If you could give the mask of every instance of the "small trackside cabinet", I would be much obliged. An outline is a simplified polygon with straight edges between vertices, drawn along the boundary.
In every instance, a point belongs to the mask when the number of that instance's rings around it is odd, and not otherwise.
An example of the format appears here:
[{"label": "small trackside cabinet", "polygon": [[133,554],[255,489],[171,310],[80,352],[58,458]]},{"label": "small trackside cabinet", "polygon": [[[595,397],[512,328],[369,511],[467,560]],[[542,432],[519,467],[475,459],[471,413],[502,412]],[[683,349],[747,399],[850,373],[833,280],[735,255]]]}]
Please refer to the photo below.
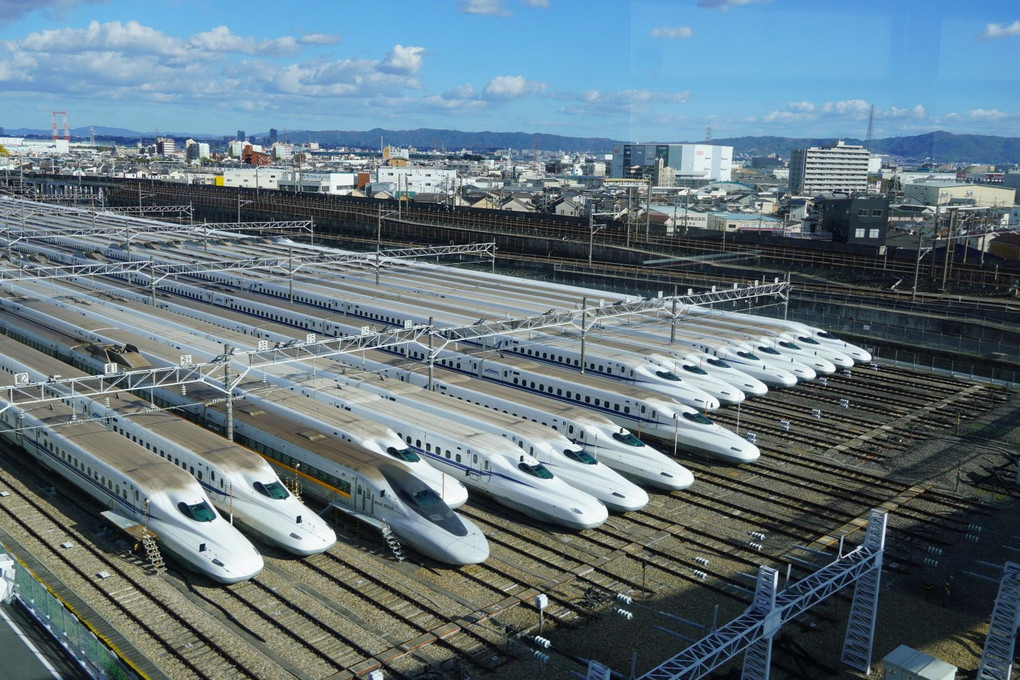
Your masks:
[{"label": "small trackside cabinet", "polygon": [[957,667],[914,649],[905,645],[901,645],[883,659],[885,673],[884,680],[956,680]]}]

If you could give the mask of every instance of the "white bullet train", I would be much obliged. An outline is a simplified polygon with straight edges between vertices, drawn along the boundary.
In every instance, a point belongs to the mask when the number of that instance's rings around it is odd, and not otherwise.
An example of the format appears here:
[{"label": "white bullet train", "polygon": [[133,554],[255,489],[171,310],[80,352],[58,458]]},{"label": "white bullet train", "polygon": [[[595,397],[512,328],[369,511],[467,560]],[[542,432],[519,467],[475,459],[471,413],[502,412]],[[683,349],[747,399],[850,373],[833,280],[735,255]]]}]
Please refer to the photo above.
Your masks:
[{"label": "white bullet train", "polygon": [[609,467],[601,463],[590,453],[550,428],[522,418],[483,408],[473,403],[453,403],[448,398],[407,382],[390,380],[380,381],[375,377],[391,367],[381,362],[347,358],[350,363],[371,372],[372,380],[359,380],[360,387],[378,394],[395,403],[488,432],[502,437],[516,444],[519,449],[533,456],[556,476],[561,478],[571,486],[591,495],[600,501],[610,510],[624,512],[640,510],[647,505],[649,498],[645,491]]},{"label": "white bullet train", "polygon": [[[668,399],[649,395],[647,390],[615,384],[604,385],[605,381],[514,356],[488,356],[484,358],[442,349],[436,356],[434,364],[475,377],[580,406],[595,411],[615,423],[636,433],[638,437],[648,436],[663,441],[679,450],[732,463],[750,463],[761,457],[758,447],[713,422],[693,409]],[[409,345],[399,349],[412,359],[426,362],[428,350],[418,345]]]},{"label": "white bullet train", "polygon": [[[542,398],[543,406],[529,410],[527,406],[507,399],[500,410],[546,424],[565,433],[572,441],[593,451],[599,461],[640,484],[647,484],[669,490],[687,489],[693,482],[693,474],[673,460],[648,447],[635,436],[607,419],[575,406]],[[222,306],[232,310],[242,308],[263,318],[275,318],[289,325],[307,329],[312,328],[331,334],[350,334],[356,329],[327,322],[317,325],[308,325],[315,320],[299,312],[292,312],[268,305],[218,296]],[[175,304],[159,301],[160,308],[185,317],[241,332],[250,328],[246,323],[233,323],[228,316],[233,312],[209,313],[184,304]],[[254,337],[284,344],[294,338],[260,328],[251,332]],[[479,392],[474,402],[490,408],[487,393]],[[120,297],[132,297],[140,301],[148,298],[142,294],[123,291]],[[189,300],[199,294],[201,289],[189,286],[185,289]],[[399,440],[401,459],[406,458],[410,450]],[[365,447],[377,442],[356,440]],[[446,381],[457,380],[457,374],[450,374]],[[453,506],[448,490],[443,497]],[[518,392],[516,399],[529,396]],[[393,444],[387,442],[386,449],[394,448]],[[345,425],[344,430],[351,433],[352,428]],[[459,399],[472,400],[459,395]],[[489,390],[498,387],[491,384]],[[416,382],[420,387],[426,383]]]},{"label": "white bullet train", "polygon": [[43,465],[117,515],[124,525],[137,524],[146,527],[167,554],[188,568],[221,583],[229,584],[253,578],[264,568],[263,558],[247,539],[215,510],[198,481],[188,473],[100,424],[86,419],[72,420],[73,410],[59,401],[9,407],[0,412],[1,436],[15,446],[23,448]]},{"label": "white bullet train", "polygon": [[[693,474],[674,460],[648,446],[630,432],[598,414],[567,403],[512,389],[495,383],[479,381],[464,374],[440,368],[440,376],[432,376],[434,393],[520,418],[526,418],[561,433],[575,446],[579,446],[592,453],[597,460],[639,484],[671,491],[689,488],[694,480]],[[428,377],[421,365],[380,367],[379,373],[423,387],[428,385]]]},{"label": "white bullet train", "polygon": [[[720,399],[710,394],[703,388],[634,354],[588,342],[585,353],[585,372],[626,384],[638,386],[661,393],[680,403],[701,411],[709,411],[719,409]],[[484,340],[486,346],[504,352],[511,352],[541,363],[548,363],[567,369],[580,370],[581,353],[579,347],[567,343],[568,338],[555,338],[545,335],[537,335],[527,338],[500,336]],[[736,400],[735,391],[731,397]],[[741,392],[740,401],[744,398]]]},{"label": "white bullet train", "polygon": [[[307,420],[317,418],[328,423],[332,436],[354,443],[385,458],[392,458],[403,462],[412,472],[441,495],[445,503],[454,509],[464,504],[468,496],[467,488],[457,480],[450,479],[425,461],[412,450],[391,430],[369,418],[336,409],[327,409],[307,400],[293,400],[300,405],[294,412]],[[164,344],[177,350],[172,357],[167,354],[162,365],[172,365],[181,351],[199,351],[195,344],[185,347],[186,343],[196,343],[206,350],[205,358],[221,354],[222,344],[207,336],[196,336],[191,325],[169,321],[165,315],[150,315],[151,306],[131,309],[112,301],[91,297],[88,307],[53,299],[53,304],[79,313],[96,321],[114,323],[139,330],[139,325],[151,329],[142,333],[151,341]],[[264,399],[257,391],[249,391],[247,397],[249,402],[267,410],[286,407],[287,394]],[[16,286],[15,289],[27,294],[33,294],[30,286]],[[70,290],[54,284],[50,287],[68,292]]]},{"label": "white bullet train", "polygon": [[[270,466],[258,455],[201,428],[173,414],[152,410],[150,403],[126,393],[105,394],[103,404],[85,397],[70,398],[71,406],[84,416],[89,417],[192,474],[221,513],[268,543],[291,553],[303,556],[324,552],[336,542],[335,532],[319,517],[286,489]],[[48,355],[8,338],[0,337],[0,367],[9,372],[25,372],[33,382],[45,382],[48,376],[59,374],[66,378],[84,377],[88,375]]]},{"label": "white bullet train", "polygon": [[[480,563],[489,557],[488,543],[478,526],[453,512],[436,492],[412,474],[408,468],[396,459],[383,462],[379,457],[352,444],[297,425],[278,414],[241,404],[233,409],[235,441],[260,453],[280,473],[301,481],[306,492],[345,513],[365,521],[369,526],[389,527],[399,540],[422,554],[441,562],[458,565]],[[101,372],[105,363],[141,367],[149,364],[130,343],[117,342],[91,331],[73,331],[73,325],[57,317],[68,316],[67,311],[55,307],[52,316],[29,308],[32,304],[46,309],[47,303],[33,300],[16,303],[0,300],[0,306],[6,313],[0,316],[0,328],[40,349],[91,372]],[[200,423],[220,432],[227,426],[222,393],[202,383],[193,383],[185,396],[175,389],[146,390],[159,407],[179,407]],[[241,391],[262,381],[253,380],[236,388]],[[69,344],[67,333],[78,340]]]},{"label": "white bullet train", "polygon": [[844,341],[828,331],[799,322],[719,310],[706,310],[702,308],[697,308],[699,313],[709,312],[709,315],[723,319],[740,321],[744,320],[763,328],[772,328],[776,334],[787,333],[791,334],[790,340],[813,347],[815,343],[849,356],[857,363],[865,363],[872,360],[871,353],[857,345]]},{"label": "white bullet train", "polygon": [[[377,396],[350,388],[344,389],[333,380],[312,379],[297,380],[292,367],[283,369],[289,376],[281,377],[270,368],[266,369],[265,380],[341,410],[350,409],[356,413],[383,423],[395,431],[416,453],[442,472],[454,475],[448,486],[460,484],[476,488],[508,506],[523,510],[530,516],[574,529],[586,529],[601,525],[609,515],[606,507],[590,495],[574,489],[558,478],[544,479],[548,471],[530,456],[521,465],[520,450],[502,438],[434,417],[422,418]],[[155,346],[161,339],[157,331],[146,339],[133,335],[131,344],[136,347],[143,345],[151,352],[150,359],[164,355],[157,362],[163,365],[175,365],[179,351],[189,351],[198,359],[209,360],[222,350],[201,347],[197,344],[182,345],[186,340],[179,336],[174,339],[178,353],[168,352],[167,346]],[[440,447],[443,452],[456,452],[452,459],[442,459],[432,447]],[[308,368],[297,365],[302,374],[313,372]],[[320,376],[329,375],[320,368],[314,372]],[[198,343],[198,336],[191,336],[191,343]],[[311,406],[311,400],[299,400]]]}]

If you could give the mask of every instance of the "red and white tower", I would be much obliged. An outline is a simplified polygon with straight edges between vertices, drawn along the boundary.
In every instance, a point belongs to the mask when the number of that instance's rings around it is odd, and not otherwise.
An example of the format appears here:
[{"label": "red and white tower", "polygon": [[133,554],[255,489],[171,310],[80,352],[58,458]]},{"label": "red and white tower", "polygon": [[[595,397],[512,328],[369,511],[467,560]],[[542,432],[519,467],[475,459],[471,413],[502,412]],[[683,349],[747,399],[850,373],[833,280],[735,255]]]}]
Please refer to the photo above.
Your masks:
[{"label": "red and white tower", "polygon": [[68,115],[66,111],[52,111],[52,136],[53,140],[57,140],[59,138],[58,133],[58,115],[63,124],[64,139],[70,142],[70,135]]}]

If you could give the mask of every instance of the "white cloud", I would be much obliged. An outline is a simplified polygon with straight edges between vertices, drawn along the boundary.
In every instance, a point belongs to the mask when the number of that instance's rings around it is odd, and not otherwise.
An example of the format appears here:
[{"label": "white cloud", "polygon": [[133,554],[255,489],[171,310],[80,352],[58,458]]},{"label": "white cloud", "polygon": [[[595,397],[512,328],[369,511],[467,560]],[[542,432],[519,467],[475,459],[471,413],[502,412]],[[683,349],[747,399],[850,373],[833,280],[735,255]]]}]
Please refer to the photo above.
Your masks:
[{"label": "white cloud", "polygon": [[902,109],[897,107],[891,107],[886,111],[878,111],[879,115],[890,118],[911,118],[922,119],[927,117],[927,113],[922,104],[919,104],[911,108],[906,108]]},{"label": "white cloud", "polygon": [[475,89],[469,84],[465,84],[448,89],[442,93],[441,98],[448,100],[467,100],[475,97]]},{"label": "white cloud", "polygon": [[379,65],[379,70],[386,73],[405,75],[414,75],[420,70],[422,63],[422,56],[425,52],[425,48],[396,44]]},{"label": "white cloud", "polygon": [[525,0],[524,3],[527,6],[535,8],[548,8],[549,4],[548,0]]},{"label": "white cloud", "polygon": [[546,88],[545,84],[529,80],[521,76],[498,76],[489,81],[484,88],[485,97],[491,99],[513,99],[528,94],[543,92]]},{"label": "white cloud", "polygon": [[52,54],[57,53],[71,54],[93,51],[109,51],[128,52],[136,54],[181,54],[184,50],[184,44],[178,39],[167,35],[157,30],[132,21],[123,24],[119,21],[102,24],[93,20],[85,29],[64,28],[52,29],[30,34],[17,45],[26,51]]},{"label": "white cloud", "polygon": [[806,101],[799,102],[791,102],[786,106],[790,111],[797,112],[807,112],[814,111],[815,107],[813,103]]},{"label": "white cloud", "polygon": [[860,117],[870,112],[870,105],[866,101],[858,99],[846,100],[835,102],[827,102],[821,106],[821,111],[825,113],[834,113],[844,115],[850,115]]},{"label": "white cloud", "polygon": [[130,101],[137,104],[200,99],[211,104],[238,102],[241,93],[255,93],[266,105],[278,97],[281,107],[293,104],[285,97],[384,97],[422,88],[414,75],[422,66],[424,48],[395,45],[383,59],[333,60],[318,58],[280,64],[277,58],[296,55],[314,46],[335,44],[340,37],[318,33],[258,40],[233,33],[229,27],[221,26],[189,36],[175,37],[134,21],[101,23],[94,21],[83,28],[59,28],[33,33],[18,41],[0,42],[0,89],[8,96],[30,97],[52,93],[113,101]]},{"label": "white cloud", "polygon": [[509,16],[510,12],[503,7],[503,0],[463,0],[460,5],[461,13],[501,16]]},{"label": "white cloud", "polygon": [[699,0],[698,7],[707,8],[715,8],[723,10],[727,10],[733,7],[741,6],[756,3],[767,3],[772,0]]},{"label": "white cloud", "polygon": [[692,37],[694,32],[690,26],[683,26],[671,27],[663,26],[651,29],[650,36],[658,38],[669,38],[680,39]]},{"label": "white cloud", "polygon": [[996,23],[991,23],[987,24],[984,31],[978,36],[983,39],[997,39],[1020,36],[1020,19],[1008,25],[1004,25]]}]

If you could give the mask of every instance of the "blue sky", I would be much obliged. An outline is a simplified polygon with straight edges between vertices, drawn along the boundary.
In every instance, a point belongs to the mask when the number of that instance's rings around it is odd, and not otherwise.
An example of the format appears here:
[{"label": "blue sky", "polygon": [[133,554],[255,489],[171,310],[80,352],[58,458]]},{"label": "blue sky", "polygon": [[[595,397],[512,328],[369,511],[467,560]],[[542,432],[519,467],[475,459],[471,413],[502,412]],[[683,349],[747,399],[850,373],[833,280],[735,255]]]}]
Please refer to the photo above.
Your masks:
[{"label": "blue sky", "polygon": [[1020,4],[1014,0],[661,0],[303,0],[298,2],[213,0],[0,0],[0,127],[48,129],[54,110],[67,110],[71,126],[113,126],[142,131],[225,134],[306,129],[438,128],[471,131],[532,132],[644,142],[701,141],[710,127],[713,138],[760,135],[864,138],[873,105],[875,138],[940,130],[1020,137]]}]

